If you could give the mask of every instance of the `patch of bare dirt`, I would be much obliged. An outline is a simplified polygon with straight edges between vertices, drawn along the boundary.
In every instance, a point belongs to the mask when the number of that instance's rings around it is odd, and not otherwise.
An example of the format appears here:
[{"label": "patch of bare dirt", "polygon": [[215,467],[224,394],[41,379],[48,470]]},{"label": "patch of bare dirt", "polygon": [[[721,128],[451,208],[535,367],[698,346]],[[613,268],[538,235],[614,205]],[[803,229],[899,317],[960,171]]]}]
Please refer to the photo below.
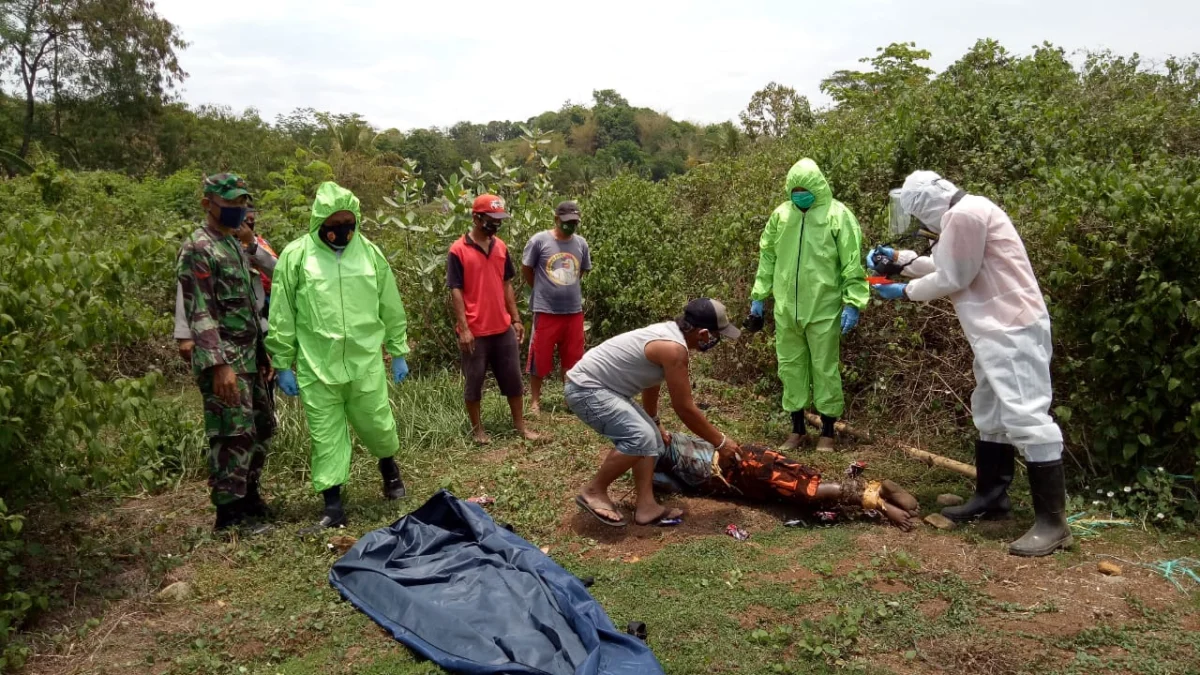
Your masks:
[{"label": "patch of bare dirt", "polygon": [[737,616],[738,623],[744,630],[752,630],[757,628],[777,626],[785,623],[790,618],[787,614],[779,610],[759,605],[750,605]]},{"label": "patch of bare dirt", "polygon": [[[878,529],[858,537],[858,547],[865,552],[905,550],[921,564],[921,571],[930,573],[951,572],[968,581],[979,582],[983,592],[999,604],[1028,608],[1052,606],[1058,611],[1036,615],[1053,617],[1047,628],[1057,634],[1069,629],[1077,630],[1090,624],[1096,616],[1125,620],[1133,618],[1133,610],[1125,599],[1126,595],[1134,595],[1148,606],[1158,608],[1177,602],[1178,592],[1161,577],[1143,568],[1127,565],[1122,576],[1108,577],[1096,572],[1097,554],[1105,548],[1084,543],[1084,552],[1064,557],[1053,556],[1039,559],[1026,559],[1009,555],[1003,545],[974,545],[954,536],[933,536],[929,533],[907,534],[888,529]],[[1015,612],[1013,616],[1025,616],[1024,612]]]},{"label": "patch of bare dirt", "polygon": [[977,635],[969,638],[957,636],[917,644],[918,659],[937,671],[952,673],[969,673],[973,675],[1008,675],[1015,672],[1037,671],[1037,665],[1059,660],[1060,656],[1049,652],[1036,643],[1018,638],[1006,637],[1002,640],[981,639]]},{"label": "patch of bare dirt", "polygon": [[949,609],[950,604],[947,600],[940,598],[922,601],[918,606],[918,610],[927,620],[934,620],[943,615]]},{"label": "patch of bare dirt", "polygon": [[877,592],[886,595],[898,595],[909,591],[912,589],[905,584],[894,580],[885,580],[877,581],[870,587]]},{"label": "patch of bare dirt", "polygon": [[735,524],[752,534],[748,543],[754,543],[753,533],[772,529],[780,523],[780,517],[764,508],[698,497],[676,497],[662,501],[669,508],[681,508],[684,512],[683,524],[672,527],[639,526],[633,523],[634,505],[625,501],[619,505],[629,525],[620,529],[604,525],[572,503],[570,512],[565,514],[559,530],[595,540],[598,544],[586,555],[590,557],[619,558],[650,555],[667,546],[702,537],[728,536],[725,531],[728,524]]}]

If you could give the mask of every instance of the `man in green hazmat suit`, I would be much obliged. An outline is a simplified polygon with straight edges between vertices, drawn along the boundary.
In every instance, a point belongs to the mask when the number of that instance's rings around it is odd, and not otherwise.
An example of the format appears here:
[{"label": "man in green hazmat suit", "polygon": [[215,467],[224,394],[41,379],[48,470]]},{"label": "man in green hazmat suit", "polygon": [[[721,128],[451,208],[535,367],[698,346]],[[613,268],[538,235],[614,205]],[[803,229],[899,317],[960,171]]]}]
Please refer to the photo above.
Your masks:
[{"label": "man in green hazmat suit", "polygon": [[805,157],[788,171],[785,185],[788,199],[771,214],[760,241],[760,262],[751,296],[752,304],[747,326],[752,330],[762,330],[765,299],[773,296],[779,378],[784,385],[783,408],[791,414],[792,432],[781,448],[794,451],[802,443],[805,431],[804,412],[812,401],[823,423],[817,448],[824,451],[834,448],[834,422],[845,412],[840,370],[840,337],[854,328],[870,296],[861,254],[862,233],[855,217],[845,205],[834,199],[828,182],[814,161]]},{"label": "man in green hazmat suit", "polygon": [[361,221],[360,202],[354,194],[330,181],[319,186],[311,211],[309,235],[290,243],[279,257],[274,274],[267,344],[282,393],[302,398],[311,435],[313,487],[324,496],[325,507],[321,520],[304,534],[346,524],[340,489],[348,479],[351,455],[350,424],[365,447],[378,459],[385,499],[401,499],[406,493],[394,456],[399,448],[381,345],[392,358],[392,382],[399,383],[408,375],[406,315],[392,271],[380,248],[355,231]]}]

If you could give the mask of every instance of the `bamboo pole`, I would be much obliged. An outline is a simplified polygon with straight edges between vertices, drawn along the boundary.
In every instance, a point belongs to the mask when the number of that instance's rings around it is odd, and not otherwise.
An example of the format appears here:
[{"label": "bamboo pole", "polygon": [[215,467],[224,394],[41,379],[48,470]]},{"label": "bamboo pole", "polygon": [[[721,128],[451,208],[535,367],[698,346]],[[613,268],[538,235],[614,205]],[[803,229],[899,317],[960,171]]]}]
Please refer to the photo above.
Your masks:
[{"label": "bamboo pole", "polygon": [[[906,455],[927,465],[940,467],[965,476],[974,480],[978,478],[975,467],[964,463],[901,443],[895,445]],[[836,431],[850,436],[864,442],[872,442],[873,440],[869,433],[857,430],[840,420],[835,426]],[[806,413],[805,418],[811,424],[819,428],[821,427],[821,419],[813,413]]]}]

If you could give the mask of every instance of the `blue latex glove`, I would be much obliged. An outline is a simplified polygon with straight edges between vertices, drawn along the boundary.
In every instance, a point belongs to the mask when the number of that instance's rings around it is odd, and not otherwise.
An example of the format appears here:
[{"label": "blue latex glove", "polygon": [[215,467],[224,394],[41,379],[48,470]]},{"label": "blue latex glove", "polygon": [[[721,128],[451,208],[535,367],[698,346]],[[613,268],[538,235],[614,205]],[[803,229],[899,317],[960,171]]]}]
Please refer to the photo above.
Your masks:
[{"label": "blue latex glove", "polygon": [[843,335],[847,333],[855,327],[859,321],[860,317],[860,310],[852,306],[844,306],[841,318],[841,331]]},{"label": "blue latex glove", "polygon": [[886,255],[888,259],[894,261],[896,257],[894,249],[886,246],[877,246],[869,251],[866,258],[866,267],[874,271],[876,269],[874,265],[874,258],[878,253],[882,253]]},{"label": "blue latex glove", "polygon": [[399,384],[405,380],[409,373],[409,368],[404,357],[394,357],[392,361],[392,368],[393,382]]},{"label": "blue latex glove", "polygon": [[891,300],[904,299],[904,293],[907,283],[894,283],[890,284],[881,284],[873,287],[882,299]]},{"label": "blue latex glove", "polygon": [[765,305],[764,301],[760,300],[752,301],[751,308],[750,312],[752,316],[759,317],[763,317],[765,309]]},{"label": "blue latex glove", "polygon": [[285,394],[289,396],[294,397],[299,395],[299,389],[295,374],[292,370],[283,370],[277,372],[277,380],[280,390]]}]

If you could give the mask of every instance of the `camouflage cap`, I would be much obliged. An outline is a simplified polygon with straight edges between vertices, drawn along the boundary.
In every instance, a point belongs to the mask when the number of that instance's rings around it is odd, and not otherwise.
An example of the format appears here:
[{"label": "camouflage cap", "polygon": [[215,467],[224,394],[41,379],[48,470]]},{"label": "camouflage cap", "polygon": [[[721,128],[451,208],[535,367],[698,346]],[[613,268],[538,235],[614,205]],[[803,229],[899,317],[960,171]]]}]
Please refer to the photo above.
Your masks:
[{"label": "camouflage cap", "polygon": [[203,180],[203,194],[216,194],[225,199],[231,201],[250,194],[246,182],[238,175],[231,173],[221,173],[208,176]]}]

